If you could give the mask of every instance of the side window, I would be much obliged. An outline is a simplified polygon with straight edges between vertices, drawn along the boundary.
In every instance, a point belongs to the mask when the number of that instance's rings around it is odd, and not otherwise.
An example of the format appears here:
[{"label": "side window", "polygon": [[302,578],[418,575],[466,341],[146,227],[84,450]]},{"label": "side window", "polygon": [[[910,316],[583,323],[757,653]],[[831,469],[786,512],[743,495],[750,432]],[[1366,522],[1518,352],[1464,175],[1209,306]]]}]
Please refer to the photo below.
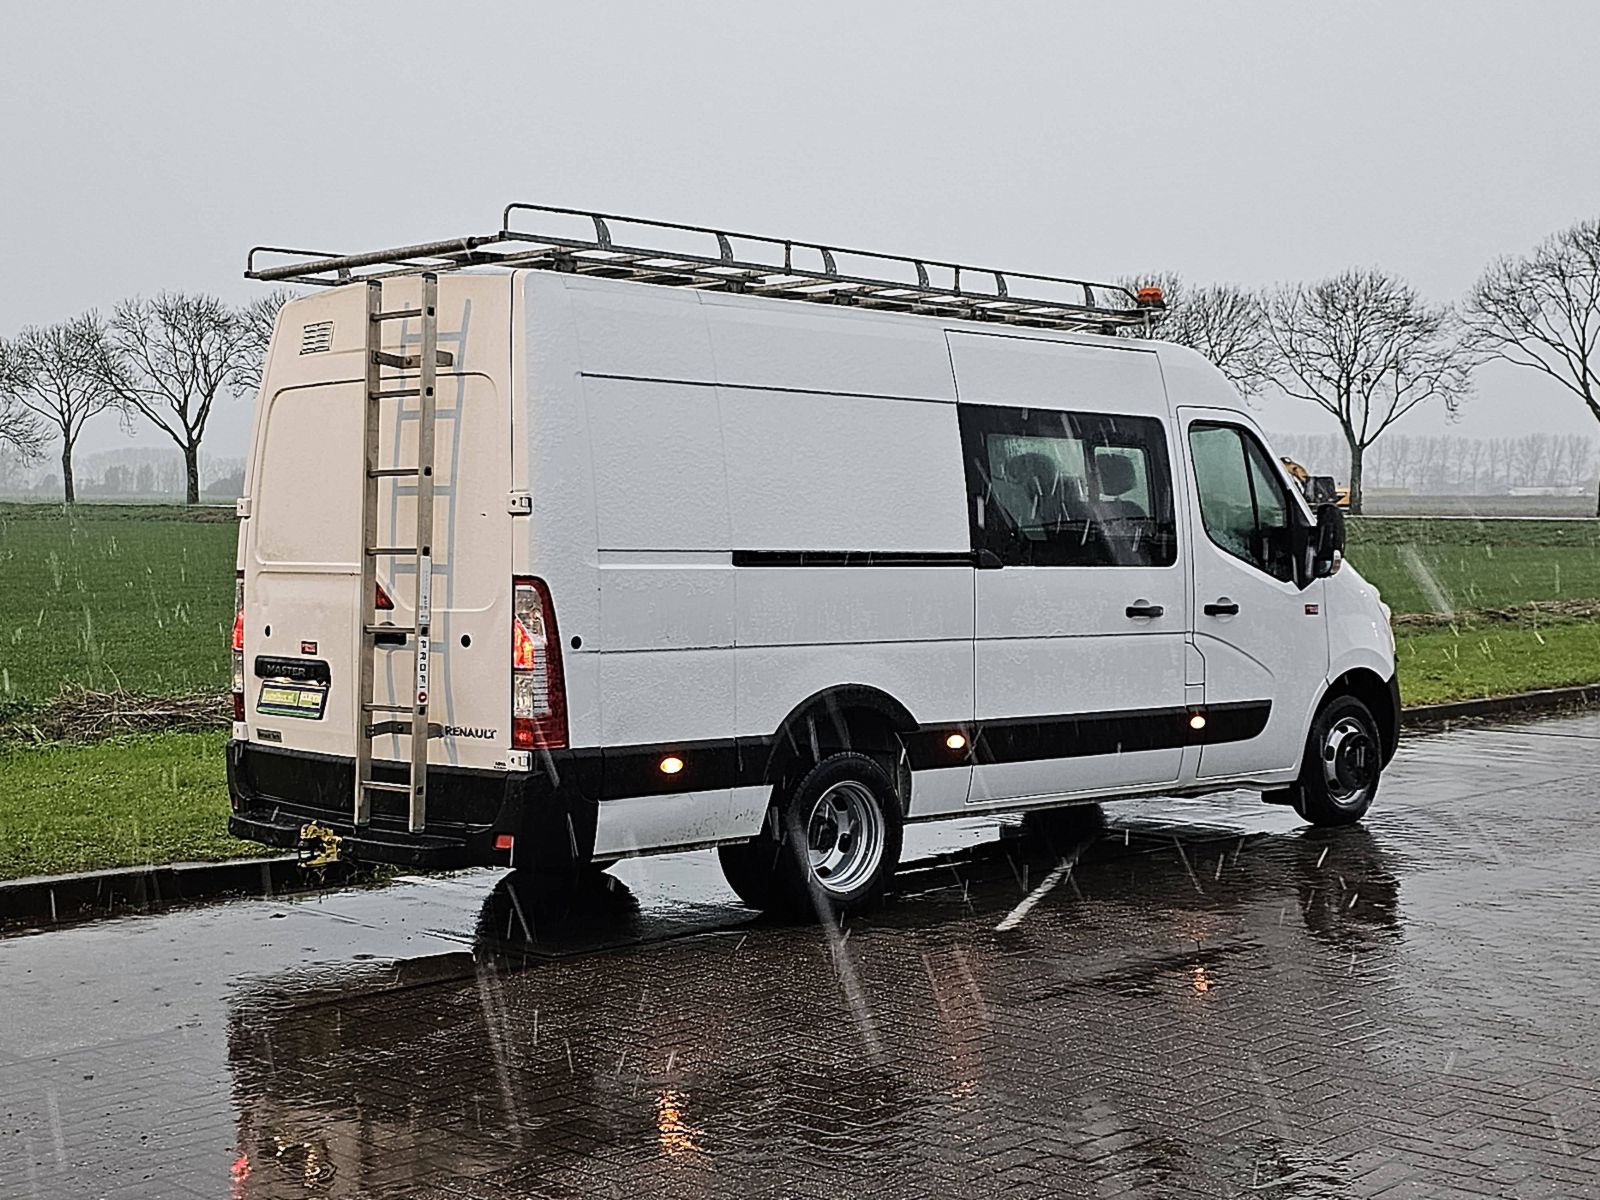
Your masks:
[{"label": "side window", "polygon": [[1293,528],[1288,499],[1264,449],[1247,430],[1234,426],[1198,422],[1190,426],[1189,439],[1203,524],[1210,540],[1226,552],[1287,583],[1294,580]]},{"label": "side window", "polygon": [[974,549],[991,551],[1006,566],[1171,566],[1176,560],[1176,531],[1165,429],[1158,419],[964,404],[959,409],[967,477]]}]

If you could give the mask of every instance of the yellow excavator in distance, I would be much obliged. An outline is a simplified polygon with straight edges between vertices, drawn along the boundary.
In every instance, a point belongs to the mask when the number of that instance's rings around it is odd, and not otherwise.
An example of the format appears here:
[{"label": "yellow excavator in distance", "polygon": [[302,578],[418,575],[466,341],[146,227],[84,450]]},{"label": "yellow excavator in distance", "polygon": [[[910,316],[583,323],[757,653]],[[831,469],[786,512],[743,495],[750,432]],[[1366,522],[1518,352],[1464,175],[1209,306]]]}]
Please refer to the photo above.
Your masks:
[{"label": "yellow excavator in distance", "polygon": [[1334,477],[1325,475],[1313,476],[1300,464],[1288,456],[1281,456],[1280,461],[1286,471],[1299,485],[1309,504],[1314,508],[1319,504],[1332,503],[1347,510],[1349,506],[1349,488],[1336,486]]}]

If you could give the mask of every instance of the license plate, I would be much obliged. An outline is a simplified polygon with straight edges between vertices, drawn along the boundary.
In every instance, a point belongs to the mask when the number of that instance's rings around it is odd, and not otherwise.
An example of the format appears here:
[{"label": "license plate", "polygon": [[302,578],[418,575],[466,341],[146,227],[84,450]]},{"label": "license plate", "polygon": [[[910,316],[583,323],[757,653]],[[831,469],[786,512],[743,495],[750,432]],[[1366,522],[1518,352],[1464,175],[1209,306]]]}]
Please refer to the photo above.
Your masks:
[{"label": "license plate", "polygon": [[328,688],[322,685],[309,683],[290,683],[267,681],[262,684],[257,705],[257,712],[266,716],[319,720],[323,718]]}]

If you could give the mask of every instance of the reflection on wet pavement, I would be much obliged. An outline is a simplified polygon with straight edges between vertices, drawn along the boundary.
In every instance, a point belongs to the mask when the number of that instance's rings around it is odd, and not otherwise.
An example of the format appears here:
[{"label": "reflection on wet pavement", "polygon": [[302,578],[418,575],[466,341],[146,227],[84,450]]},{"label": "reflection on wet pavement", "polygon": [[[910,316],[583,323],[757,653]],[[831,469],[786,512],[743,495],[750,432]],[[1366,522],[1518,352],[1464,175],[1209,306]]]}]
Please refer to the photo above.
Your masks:
[{"label": "reflection on wet pavement", "polygon": [[1415,739],[1404,749],[1366,826],[1315,831],[1245,795],[912,828],[897,896],[882,913],[836,932],[759,921],[731,897],[708,854],[625,863],[561,900],[516,875],[474,871],[310,897],[179,910],[0,942],[0,1195],[280,1197],[857,1196],[1600,1196],[1600,1025],[1589,997],[1600,958],[1593,795],[1600,755],[1600,717]]}]

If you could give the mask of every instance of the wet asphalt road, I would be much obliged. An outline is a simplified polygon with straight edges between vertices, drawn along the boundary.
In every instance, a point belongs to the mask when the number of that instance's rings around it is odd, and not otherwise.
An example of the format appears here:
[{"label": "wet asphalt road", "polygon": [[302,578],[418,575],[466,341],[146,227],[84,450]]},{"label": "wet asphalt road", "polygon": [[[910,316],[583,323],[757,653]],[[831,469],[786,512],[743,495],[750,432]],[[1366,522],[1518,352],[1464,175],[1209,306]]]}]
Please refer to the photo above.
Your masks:
[{"label": "wet asphalt road", "polygon": [[575,904],[555,905],[494,872],[473,872],[284,900],[235,901],[0,939],[0,1197],[252,1197],[969,1196],[1600,1197],[1600,840],[1593,818],[1600,775],[1600,715],[1414,738],[1404,748],[1365,827],[1317,832],[1249,796],[1108,806],[1102,827],[1079,819],[1023,825],[977,820],[912,829],[898,898],[845,933],[762,924],[736,904],[709,853],[627,863]]}]

